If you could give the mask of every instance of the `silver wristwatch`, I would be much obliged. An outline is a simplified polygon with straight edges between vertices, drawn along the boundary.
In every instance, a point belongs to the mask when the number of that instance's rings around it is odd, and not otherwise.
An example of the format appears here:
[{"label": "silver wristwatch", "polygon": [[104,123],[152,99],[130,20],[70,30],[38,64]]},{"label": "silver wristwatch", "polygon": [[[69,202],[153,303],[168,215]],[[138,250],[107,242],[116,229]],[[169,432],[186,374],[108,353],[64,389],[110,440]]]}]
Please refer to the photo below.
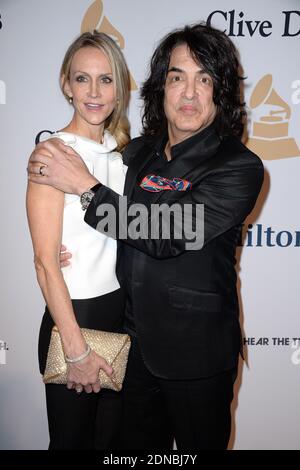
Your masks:
[{"label": "silver wristwatch", "polygon": [[86,210],[89,206],[89,205],[93,198],[96,192],[102,185],[101,183],[97,183],[96,185],[91,188],[87,191],[83,192],[80,197],[80,201],[82,209],[82,210]]}]

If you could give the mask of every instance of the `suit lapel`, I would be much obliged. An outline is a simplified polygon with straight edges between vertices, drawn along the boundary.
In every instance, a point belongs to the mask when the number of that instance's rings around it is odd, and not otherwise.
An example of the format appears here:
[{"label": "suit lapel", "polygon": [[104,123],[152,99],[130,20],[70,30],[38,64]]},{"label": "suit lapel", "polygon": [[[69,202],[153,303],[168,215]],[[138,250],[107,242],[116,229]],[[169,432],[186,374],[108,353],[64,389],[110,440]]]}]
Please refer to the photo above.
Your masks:
[{"label": "suit lapel", "polygon": [[[194,185],[196,179],[199,175],[199,168],[202,164],[203,169],[215,154],[220,144],[220,139],[212,125],[188,139],[172,147],[172,160],[162,168],[159,175],[168,178],[177,177],[187,179]],[[148,163],[151,158],[155,158],[155,153],[158,149],[162,150],[164,146],[163,144],[166,140],[165,136],[157,138],[158,139],[145,142],[141,149],[137,152],[136,156],[131,159],[128,167],[124,189],[124,194],[130,199],[134,190],[134,186],[137,182],[137,176],[142,170],[144,166]],[[161,191],[156,193],[152,193],[151,203],[155,203],[166,193],[170,194],[170,191]]]},{"label": "suit lapel", "polygon": [[124,194],[130,199],[132,195],[136,181],[137,175],[153,156],[156,150],[147,145],[143,145],[143,147],[138,151],[136,156],[131,160],[127,171],[125,183],[124,188]]}]

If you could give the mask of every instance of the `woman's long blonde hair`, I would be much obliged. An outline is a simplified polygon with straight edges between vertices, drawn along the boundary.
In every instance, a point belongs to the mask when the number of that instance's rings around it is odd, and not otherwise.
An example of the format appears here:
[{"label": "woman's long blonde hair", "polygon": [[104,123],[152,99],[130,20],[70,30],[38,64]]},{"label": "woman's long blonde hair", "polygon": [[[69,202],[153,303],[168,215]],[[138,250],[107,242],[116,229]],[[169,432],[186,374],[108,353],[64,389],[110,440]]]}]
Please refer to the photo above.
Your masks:
[{"label": "woman's long blonde hair", "polygon": [[116,139],[118,145],[117,150],[121,152],[130,140],[129,129],[129,122],[127,118],[127,110],[129,102],[130,92],[130,83],[129,72],[123,55],[120,49],[114,41],[108,35],[97,31],[92,32],[94,33],[87,32],[80,35],[69,47],[65,55],[60,72],[60,83],[61,89],[68,102],[69,98],[65,91],[66,82],[70,79],[70,71],[72,59],[78,50],[85,47],[94,47],[99,49],[107,55],[112,68],[113,82],[114,82],[117,104],[113,112],[105,122],[105,127]]}]

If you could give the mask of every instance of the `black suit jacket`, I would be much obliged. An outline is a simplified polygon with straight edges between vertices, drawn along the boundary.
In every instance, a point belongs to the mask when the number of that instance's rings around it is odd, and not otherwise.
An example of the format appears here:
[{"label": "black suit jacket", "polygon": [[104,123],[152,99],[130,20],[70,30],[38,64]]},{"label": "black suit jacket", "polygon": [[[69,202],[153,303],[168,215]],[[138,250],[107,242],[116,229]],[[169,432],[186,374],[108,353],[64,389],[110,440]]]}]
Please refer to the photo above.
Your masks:
[{"label": "black suit jacket", "polygon": [[[174,239],[172,229],[170,239],[127,239],[118,243],[117,273],[120,283],[124,284],[124,242],[134,247],[133,258],[132,298],[138,338],[144,360],[150,371],[158,377],[172,379],[190,379],[211,376],[236,366],[241,345],[238,302],[236,288],[235,253],[243,221],[253,208],[263,181],[263,167],[259,158],[251,152],[234,136],[220,139],[213,125],[172,148],[172,165],[168,165],[161,176],[184,178],[192,182],[192,189],[188,191],[162,191],[155,194],[154,201],[169,206],[175,202],[179,204],[204,204],[204,246],[196,251],[186,250],[186,239]],[[132,141],[125,150],[124,161],[129,166],[126,179],[124,194],[128,199],[128,208],[136,201],[130,200],[138,173],[155,153],[162,140],[146,137],[141,137]],[[95,228],[100,218],[95,214],[99,204],[111,203],[118,214],[119,196],[104,185],[97,192],[85,215],[85,221]]]}]

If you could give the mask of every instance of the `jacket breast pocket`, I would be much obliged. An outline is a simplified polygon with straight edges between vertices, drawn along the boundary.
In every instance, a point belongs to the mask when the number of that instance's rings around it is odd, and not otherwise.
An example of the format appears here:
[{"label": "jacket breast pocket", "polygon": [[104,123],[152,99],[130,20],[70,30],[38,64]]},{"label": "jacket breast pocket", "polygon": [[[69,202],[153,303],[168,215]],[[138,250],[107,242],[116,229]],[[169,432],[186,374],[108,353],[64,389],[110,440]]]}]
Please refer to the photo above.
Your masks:
[{"label": "jacket breast pocket", "polygon": [[204,291],[200,291],[192,289],[174,286],[169,286],[169,297],[170,305],[176,308],[181,309],[186,311],[188,310],[208,312],[221,312],[222,297],[217,293]]}]

